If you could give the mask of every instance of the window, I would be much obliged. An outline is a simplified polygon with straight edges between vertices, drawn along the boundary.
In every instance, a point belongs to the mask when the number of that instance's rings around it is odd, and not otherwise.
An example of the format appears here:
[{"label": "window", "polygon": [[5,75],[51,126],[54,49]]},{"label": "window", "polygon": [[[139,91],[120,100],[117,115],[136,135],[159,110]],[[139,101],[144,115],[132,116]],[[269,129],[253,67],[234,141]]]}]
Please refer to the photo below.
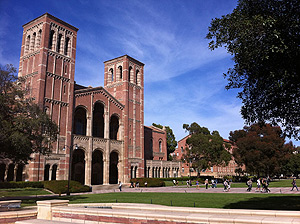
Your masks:
[{"label": "window", "polygon": [[60,53],[61,47],[62,34],[59,34],[57,42],[57,52]]},{"label": "window", "polygon": [[109,71],[110,71],[111,76],[111,80],[113,83],[114,80],[113,71],[112,67]]},{"label": "window", "polygon": [[64,52],[65,55],[68,55],[69,51],[68,53],[69,49],[69,45],[70,39],[68,36],[65,41],[65,45]]},{"label": "window", "polygon": [[122,79],[122,66],[117,67],[119,68],[119,77],[121,81]]},{"label": "window", "polygon": [[136,73],[135,78],[136,84],[138,84],[138,80],[139,70],[137,70]]},{"label": "window", "polygon": [[183,153],[183,147],[181,147],[181,153]]},{"label": "window", "polygon": [[162,152],[162,141],[159,141],[159,152]]},{"label": "window", "polygon": [[128,80],[130,83],[130,79],[132,67],[130,65],[128,75]]},{"label": "window", "polygon": [[182,172],[184,173],[184,168],[182,168]]},{"label": "window", "polygon": [[52,49],[53,45],[54,31],[55,30],[51,30],[49,38],[49,49],[53,50]]}]

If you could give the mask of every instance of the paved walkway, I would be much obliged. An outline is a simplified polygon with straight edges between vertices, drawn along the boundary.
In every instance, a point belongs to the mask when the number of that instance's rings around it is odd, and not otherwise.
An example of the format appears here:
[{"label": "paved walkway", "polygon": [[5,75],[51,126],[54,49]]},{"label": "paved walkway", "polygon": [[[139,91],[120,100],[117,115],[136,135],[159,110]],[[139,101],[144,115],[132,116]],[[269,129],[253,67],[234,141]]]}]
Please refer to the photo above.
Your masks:
[{"label": "paved walkway", "polygon": [[[122,188],[122,192],[155,192],[176,193],[236,193],[257,194],[264,194],[266,193],[256,192],[254,188],[251,192],[246,191],[247,188],[232,188],[228,191],[224,192],[223,188],[207,188],[209,189],[201,188],[197,189],[193,187],[194,188],[188,188],[179,186],[177,187],[166,187],[144,188],[130,188],[126,187]],[[300,191],[290,191],[291,188],[287,187],[276,188],[274,187],[275,188],[270,188],[271,192],[267,194],[300,194]],[[115,192],[119,192],[118,188],[114,189],[96,190],[95,190],[91,193],[104,193]]]}]

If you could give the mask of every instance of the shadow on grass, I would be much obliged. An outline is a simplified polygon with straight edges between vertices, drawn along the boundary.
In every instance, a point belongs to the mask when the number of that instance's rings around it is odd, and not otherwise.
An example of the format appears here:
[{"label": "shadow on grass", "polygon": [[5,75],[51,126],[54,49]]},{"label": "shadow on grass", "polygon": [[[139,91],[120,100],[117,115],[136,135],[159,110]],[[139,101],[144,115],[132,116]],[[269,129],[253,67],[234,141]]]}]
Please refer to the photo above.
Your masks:
[{"label": "shadow on grass", "polygon": [[83,200],[87,198],[86,196],[82,195],[78,196],[78,195],[76,196],[39,196],[30,198],[22,199],[22,207],[27,206],[36,206],[36,202],[38,201],[49,200],[69,200],[70,202],[76,200],[80,199]]},{"label": "shadow on grass", "polygon": [[254,197],[246,201],[241,201],[233,203],[228,204],[223,207],[226,209],[243,209],[274,210],[300,210],[300,197],[290,196],[279,196],[281,197],[275,196],[271,196],[264,198],[258,197]]}]

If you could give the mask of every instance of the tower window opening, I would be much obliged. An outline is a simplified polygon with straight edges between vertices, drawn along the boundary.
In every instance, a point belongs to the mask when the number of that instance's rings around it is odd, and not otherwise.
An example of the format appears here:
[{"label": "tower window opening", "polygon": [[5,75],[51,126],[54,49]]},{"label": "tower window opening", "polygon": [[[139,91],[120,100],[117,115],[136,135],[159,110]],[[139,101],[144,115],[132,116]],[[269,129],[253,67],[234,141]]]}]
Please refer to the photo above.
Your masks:
[{"label": "tower window opening", "polygon": [[53,45],[54,31],[55,30],[51,30],[50,32],[49,41],[49,49],[53,50],[52,49]]},{"label": "tower window opening", "polygon": [[65,41],[64,52],[65,55],[68,55],[69,52],[68,51],[70,39],[68,36]]},{"label": "tower window opening", "polygon": [[128,80],[130,83],[131,79],[131,73],[132,67],[130,65],[128,73]]},{"label": "tower window opening", "polygon": [[108,71],[110,71],[111,76],[111,80],[113,83],[114,79],[113,69],[112,68]]},{"label": "tower window opening", "polygon": [[37,38],[37,47],[40,47],[41,43],[41,40],[42,30],[39,30]]},{"label": "tower window opening", "polygon": [[28,35],[26,39],[25,50],[27,53],[29,51],[30,39],[30,35]]},{"label": "tower window opening", "polygon": [[123,77],[122,76],[122,66],[117,67],[119,68],[119,75],[121,81]]},{"label": "tower window opening", "polygon": [[139,69],[138,71],[137,69],[135,78],[136,84],[138,84],[138,83]]},{"label": "tower window opening", "polygon": [[36,37],[36,33],[34,32],[32,36],[31,45],[30,49],[31,48],[30,50],[33,51],[35,50],[35,43]]},{"label": "tower window opening", "polygon": [[57,42],[57,52],[60,53],[61,47],[62,34],[59,34]]}]

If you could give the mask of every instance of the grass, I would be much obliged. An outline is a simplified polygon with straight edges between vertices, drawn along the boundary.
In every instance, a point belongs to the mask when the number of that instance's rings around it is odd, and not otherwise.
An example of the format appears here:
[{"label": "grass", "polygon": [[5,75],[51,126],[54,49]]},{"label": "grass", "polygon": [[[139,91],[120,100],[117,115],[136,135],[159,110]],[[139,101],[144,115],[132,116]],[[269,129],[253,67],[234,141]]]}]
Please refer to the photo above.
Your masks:
[{"label": "grass", "polygon": [[[297,195],[287,194],[283,195],[281,194],[274,194],[270,195],[266,194],[236,194],[226,193],[222,194],[220,193],[216,194],[210,193],[129,193],[125,192],[119,193],[94,194],[90,194],[74,196],[68,196],[52,198],[53,199],[60,199],[64,200],[66,199],[70,200],[70,203],[114,203],[116,202],[121,203],[134,203],[157,204],[171,206],[195,207],[210,208],[239,209],[254,209],[277,210],[300,210],[300,197]],[[44,198],[34,198],[36,199],[24,200],[23,199],[22,206],[35,205],[36,200],[41,200]]]},{"label": "grass", "polygon": [[9,197],[24,196],[39,195],[43,195],[52,194],[40,188],[13,188],[11,189],[0,189],[0,197]]}]

